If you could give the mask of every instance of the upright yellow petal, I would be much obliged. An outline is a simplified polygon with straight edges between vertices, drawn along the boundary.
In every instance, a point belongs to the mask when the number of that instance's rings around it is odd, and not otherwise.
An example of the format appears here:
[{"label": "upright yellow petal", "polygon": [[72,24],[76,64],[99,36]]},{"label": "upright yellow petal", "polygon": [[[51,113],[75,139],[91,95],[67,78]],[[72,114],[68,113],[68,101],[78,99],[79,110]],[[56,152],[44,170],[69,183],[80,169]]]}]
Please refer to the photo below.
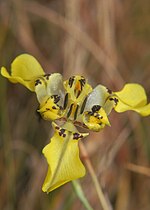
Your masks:
[{"label": "upright yellow petal", "polygon": [[12,63],[11,68],[11,70],[12,74],[11,72],[12,77],[15,76],[20,77],[24,80],[33,80],[31,79],[36,78],[44,74],[44,72],[41,66],[37,60],[32,56],[28,54],[23,54],[17,57],[16,58]]},{"label": "upright yellow petal", "polygon": [[41,66],[36,59],[32,56],[28,54],[23,54],[21,55],[16,57],[14,61],[12,62],[11,67],[11,73],[9,74],[6,69],[7,68],[2,67],[1,69],[1,73],[4,77],[8,78],[11,82],[15,83],[19,83],[23,85],[32,91],[34,91],[34,83],[36,79],[42,75],[44,75],[44,72]]},{"label": "upright yellow petal", "polygon": [[79,155],[78,140],[82,138],[88,134],[82,134],[75,132],[68,131],[64,128],[62,128],[53,123],[53,126],[55,130],[54,136],[51,138],[51,142],[43,149],[43,153],[47,160],[49,166],[48,169],[47,175],[44,182],[42,189],[43,191],[48,193],[53,190],[70,181],[84,176],[85,174],[85,169],[80,159]]}]

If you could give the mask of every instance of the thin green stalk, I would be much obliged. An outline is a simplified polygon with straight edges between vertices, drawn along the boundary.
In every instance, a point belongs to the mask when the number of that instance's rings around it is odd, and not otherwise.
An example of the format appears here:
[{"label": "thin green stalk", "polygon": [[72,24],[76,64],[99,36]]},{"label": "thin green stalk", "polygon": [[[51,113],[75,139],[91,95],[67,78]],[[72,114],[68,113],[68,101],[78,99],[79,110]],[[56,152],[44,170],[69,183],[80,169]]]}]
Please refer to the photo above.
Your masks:
[{"label": "thin green stalk", "polygon": [[73,180],[72,183],[74,190],[76,194],[84,206],[87,210],[93,210],[93,209],[90,205],[84,193],[80,184],[78,180]]}]

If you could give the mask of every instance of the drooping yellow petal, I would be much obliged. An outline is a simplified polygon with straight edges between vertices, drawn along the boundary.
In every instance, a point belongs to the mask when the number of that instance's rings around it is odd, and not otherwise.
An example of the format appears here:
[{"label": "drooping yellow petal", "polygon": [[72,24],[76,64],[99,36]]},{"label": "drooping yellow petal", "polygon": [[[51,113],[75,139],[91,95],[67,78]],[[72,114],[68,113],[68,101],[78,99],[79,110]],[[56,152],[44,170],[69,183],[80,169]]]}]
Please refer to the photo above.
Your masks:
[{"label": "drooping yellow petal", "polygon": [[5,67],[2,67],[1,70],[1,75],[7,78],[7,80],[8,78],[10,82],[15,83],[19,83],[23,85],[29,89],[29,90],[34,91],[34,82],[30,80],[31,81],[26,81],[21,78],[22,77],[12,76],[10,75]]},{"label": "drooping yellow petal", "polygon": [[4,77],[8,78],[11,82],[15,83],[19,83],[23,85],[29,89],[29,90],[34,91],[34,83],[36,79],[42,75],[44,75],[44,72],[41,66],[36,59],[32,56],[28,54],[23,54],[15,58],[11,65],[11,71],[10,75],[6,69],[7,68],[2,67],[1,69],[1,73]]},{"label": "drooping yellow petal", "polygon": [[126,84],[122,90],[118,92],[115,92],[116,97],[117,95],[118,101],[118,102],[116,106],[114,107],[115,111],[119,112],[123,112],[128,110],[132,110],[135,111],[144,116],[150,115],[150,104],[147,104],[147,97],[144,89],[141,85],[137,84]]},{"label": "drooping yellow petal", "polygon": [[53,123],[53,126],[55,130],[54,136],[51,138],[51,142],[43,149],[43,153],[47,160],[49,166],[48,169],[47,175],[44,182],[42,189],[43,191],[48,193],[53,190],[70,181],[84,176],[85,174],[85,169],[80,159],[79,155],[78,140],[82,138],[88,134],[82,134],[75,132],[68,131],[65,129],[60,127]]}]

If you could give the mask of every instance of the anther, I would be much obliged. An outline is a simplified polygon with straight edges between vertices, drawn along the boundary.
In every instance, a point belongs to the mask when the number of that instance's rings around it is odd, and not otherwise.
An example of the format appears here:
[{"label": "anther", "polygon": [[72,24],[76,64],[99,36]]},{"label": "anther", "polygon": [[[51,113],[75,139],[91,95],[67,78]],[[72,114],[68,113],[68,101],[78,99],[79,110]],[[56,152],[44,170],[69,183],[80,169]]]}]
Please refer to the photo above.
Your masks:
[{"label": "anther", "polygon": [[70,77],[68,83],[70,87],[71,88],[73,84],[75,76],[71,76],[73,77]]}]

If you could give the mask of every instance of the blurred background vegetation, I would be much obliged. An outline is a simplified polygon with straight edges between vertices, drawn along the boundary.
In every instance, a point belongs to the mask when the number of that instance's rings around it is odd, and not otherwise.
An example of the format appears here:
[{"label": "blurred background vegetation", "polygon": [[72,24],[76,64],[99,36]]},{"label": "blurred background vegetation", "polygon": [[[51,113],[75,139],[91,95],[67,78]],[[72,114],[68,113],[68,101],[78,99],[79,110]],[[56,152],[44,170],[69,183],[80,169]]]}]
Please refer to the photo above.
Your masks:
[{"label": "blurred background vegetation", "polygon": [[[136,82],[143,85],[150,101],[150,10],[149,0],[132,0],[128,1],[114,0],[39,0],[35,1],[27,0],[0,0],[0,66],[5,66],[9,69],[12,61],[16,56],[22,53],[29,53],[36,57],[46,71],[44,72],[60,72],[66,78],[76,74],[80,74],[85,76],[93,86],[101,83],[113,90],[120,90],[126,82]],[[47,195],[41,191],[41,187],[46,174],[47,166],[46,162],[41,153],[42,148],[48,143],[51,133],[51,124],[42,120],[37,116],[36,111],[38,104],[34,95],[20,85],[14,85],[10,83],[4,78],[0,77],[0,190],[0,210],[84,210],[84,208],[76,196],[72,189],[71,182]],[[106,197],[114,210],[150,210],[150,166],[150,117],[143,118],[132,112],[119,114],[113,112],[110,117],[111,126],[98,133],[91,132],[89,137],[83,141],[88,153],[89,158]],[[94,210],[100,210],[102,209],[91,177],[87,167],[87,175],[80,180],[82,186],[86,196]],[[84,156],[81,151],[81,158],[84,163]]]}]

